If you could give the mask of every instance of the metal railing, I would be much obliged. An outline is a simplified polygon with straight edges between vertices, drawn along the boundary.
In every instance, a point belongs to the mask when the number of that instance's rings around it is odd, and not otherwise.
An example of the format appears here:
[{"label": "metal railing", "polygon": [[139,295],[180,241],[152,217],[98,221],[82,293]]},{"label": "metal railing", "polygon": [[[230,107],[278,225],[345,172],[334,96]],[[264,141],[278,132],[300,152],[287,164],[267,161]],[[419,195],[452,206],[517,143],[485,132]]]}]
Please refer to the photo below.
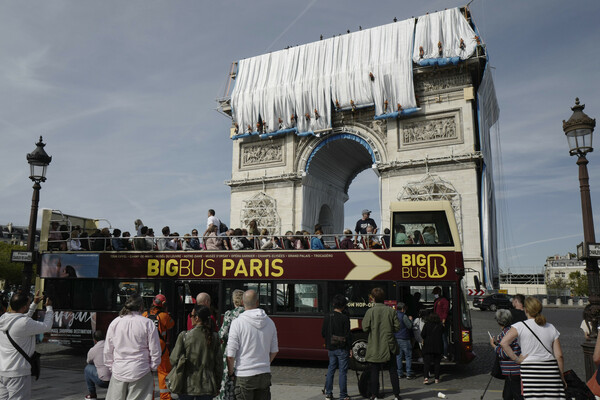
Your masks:
[{"label": "metal railing", "polygon": [[[88,235],[88,231],[82,238],[77,229],[67,230],[50,231],[48,239],[48,251],[185,251],[224,250],[228,251],[247,250],[310,250],[316,247],[321,248],[315,240],[320,240],[323,249],[365,250],[373,250],[378,249],[387,250],[390,246],[390,235],[380,234],[329,234],[317,235],[313,234],[291,235],[255,235],[241,236],[222,234],[215,236],[158,236],[113,237]],[[417,246],[428,247],[425,245],[413,245]]]}]

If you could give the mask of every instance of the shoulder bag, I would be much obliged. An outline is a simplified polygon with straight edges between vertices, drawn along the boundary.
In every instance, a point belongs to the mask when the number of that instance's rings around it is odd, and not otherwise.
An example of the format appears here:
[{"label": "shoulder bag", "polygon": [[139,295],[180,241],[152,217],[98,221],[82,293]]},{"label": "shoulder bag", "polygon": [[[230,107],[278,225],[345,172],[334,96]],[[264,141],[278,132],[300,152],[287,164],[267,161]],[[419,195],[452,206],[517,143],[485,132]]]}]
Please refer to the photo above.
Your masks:
[{"label": "shoulder bag", "polygon": [[181,333],[183,334],[182,342],[183,340],[183,351],[177,361],[177,364],[173,366],[173,367],[165,379],[166,385],[171,393],[182,394],[186,392],[186,384],[185,367],[187,362],[187,358],[185,346],[185,339],[189,331]]},{"label": "shoulder bag", "polygon": [[526,323],[525,321],[521,321],[540,343],[548,353],[554,357],[554,354],[548,349],[534,332]]},{"label": "shoulder bag", "polygon": [[5,333],[7,337],[16,350],[24,357],[31,367],[31,374],[37,381],[39,378],[41,370],[40,355],[41,354],[36,351],[35,350],[31,357],[27,355],[25,351],[17,344],[9,334],[9,330],[12,325],[15,321],[13,320],[9,326]]},{"label": "shoulder bag", "polygon": [[330,321],[329,325],[330,337],[330,344],[339,348],[343,348],[346,344],[346,337],[342,336],[335,335],[331,332],[333,332],[333,328],[332,323],[333,314],[330,314]]}]

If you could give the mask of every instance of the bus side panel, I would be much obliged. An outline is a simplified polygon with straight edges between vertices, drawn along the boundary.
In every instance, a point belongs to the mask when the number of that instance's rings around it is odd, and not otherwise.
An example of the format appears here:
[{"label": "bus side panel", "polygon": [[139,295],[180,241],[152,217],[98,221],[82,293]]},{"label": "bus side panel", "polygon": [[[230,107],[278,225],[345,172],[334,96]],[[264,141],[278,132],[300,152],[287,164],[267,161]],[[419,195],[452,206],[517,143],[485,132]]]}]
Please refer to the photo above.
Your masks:
[{"label": "bus side panel", "polygon": [[283,358],[313,360],[328,360],[328,354],[324,344],[324,340],[321,335],[323,317],[306,317],[279,316],[271,315],[270,317],[276,324],[279,348],[278,358]]}]

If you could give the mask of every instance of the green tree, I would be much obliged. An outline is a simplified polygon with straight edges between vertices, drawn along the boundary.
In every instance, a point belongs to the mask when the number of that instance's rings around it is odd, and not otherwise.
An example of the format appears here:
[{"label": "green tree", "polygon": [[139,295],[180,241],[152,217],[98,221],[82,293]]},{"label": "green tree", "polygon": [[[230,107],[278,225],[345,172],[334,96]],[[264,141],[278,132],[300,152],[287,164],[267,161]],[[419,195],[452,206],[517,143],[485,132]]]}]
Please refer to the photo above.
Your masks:
[{"label": "green tree", "polygon": [[14,263],[10,261],[11,257],[11,250],[26,250],[25,246],[12,245],[8,243],[0,242],[0,280],[5,280],[7,286],[13,284],[17,285],[21,283],[23,274],[23,263]]},{"label": "green tree", "polygon": [[564,279],[559,277],[557,278],[550,278],[546,285],[548,289],[557,290],[564,290],[569,288],[568,282]]},{"label": "green tree", "polygon": [[568,284],[570,288],[573,295],[578,296],[588,296],[588,282],[587,275],[583,274],[579,271],[569,273],[569,279]]}]

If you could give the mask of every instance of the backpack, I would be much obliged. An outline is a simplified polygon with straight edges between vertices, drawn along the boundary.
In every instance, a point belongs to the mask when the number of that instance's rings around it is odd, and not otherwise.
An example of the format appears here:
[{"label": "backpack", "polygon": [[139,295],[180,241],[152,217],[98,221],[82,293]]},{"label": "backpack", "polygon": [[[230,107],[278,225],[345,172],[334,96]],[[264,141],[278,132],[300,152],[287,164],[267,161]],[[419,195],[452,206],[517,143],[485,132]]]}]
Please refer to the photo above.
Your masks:
[{"label": "backpack", "polygon": [[151,320],[154,324],[159,333],[159,337],[161,333],[159,326],[160,326],[160,320],[158,316],[158,314],[160,314],[161,313],[153,314],[148,313],[147,318]]},{"label": "backpack", "polygon": [[219,228],[219,232],[225,232],[229,229],[226,224],[225,224],[222,222],[220,222]]}]

